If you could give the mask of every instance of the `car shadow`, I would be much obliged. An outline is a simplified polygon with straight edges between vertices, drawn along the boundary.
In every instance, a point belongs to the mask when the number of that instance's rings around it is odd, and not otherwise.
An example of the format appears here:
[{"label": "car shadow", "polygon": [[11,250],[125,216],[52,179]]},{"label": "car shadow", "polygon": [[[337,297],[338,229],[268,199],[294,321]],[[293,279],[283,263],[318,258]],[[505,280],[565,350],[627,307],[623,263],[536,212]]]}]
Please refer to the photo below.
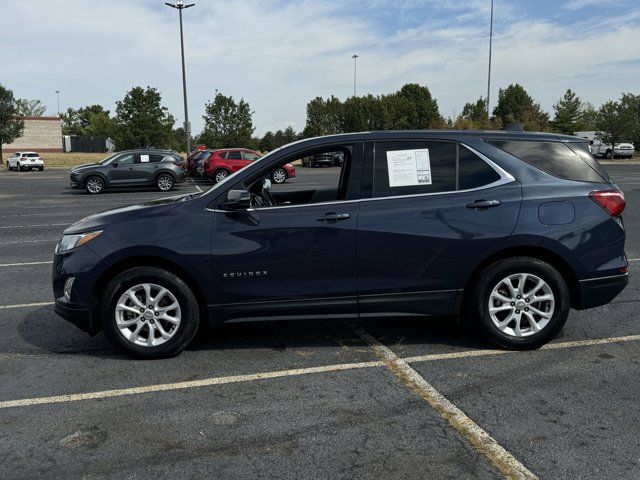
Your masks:
[{"label": "car shadow", "polygon": [[[305,348],[337,348],[364,344],[353,329],[360,327],[386,345],[403,350],[413,345],[420,346],[420,354],[443,352],[452,349],[470,349],[487,348],[487,344],[481,341],[466,328],[459,326],[455,318],[409,318],[396,317],[379,319],[341,320],[337,319],[249,322],[223,324],[203,330],[187,350],[198,351],[272,349],[278,351]],[[91,337],[55,314],[51,305],[29,312],[16,327],[23,345],[11,345],[10,352],[27,353],[79,354],[106,358],[122,358],[127,356],[112,346],[101,332]]]}]

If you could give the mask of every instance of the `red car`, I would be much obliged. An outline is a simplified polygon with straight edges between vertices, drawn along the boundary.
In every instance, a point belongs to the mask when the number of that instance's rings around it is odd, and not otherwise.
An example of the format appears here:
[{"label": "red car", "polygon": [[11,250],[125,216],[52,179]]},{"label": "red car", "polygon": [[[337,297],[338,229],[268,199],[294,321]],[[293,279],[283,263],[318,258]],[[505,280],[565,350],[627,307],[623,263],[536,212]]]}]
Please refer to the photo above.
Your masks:
[{"label": "red car", "polygon": [[[224,149],[214,150],[210,153],[209,157],[204,160],[204,174],[215,183],[222,181],[231,174],[245,167],[254,161],[260,159],[260,154],[252,150],[240,148],[234,148],[230,149]],[[295,167],[291,164],[285,164],[272,172],[271,177],[273,182],[279,184],[283,183],[289,178],[295,177]]]}]

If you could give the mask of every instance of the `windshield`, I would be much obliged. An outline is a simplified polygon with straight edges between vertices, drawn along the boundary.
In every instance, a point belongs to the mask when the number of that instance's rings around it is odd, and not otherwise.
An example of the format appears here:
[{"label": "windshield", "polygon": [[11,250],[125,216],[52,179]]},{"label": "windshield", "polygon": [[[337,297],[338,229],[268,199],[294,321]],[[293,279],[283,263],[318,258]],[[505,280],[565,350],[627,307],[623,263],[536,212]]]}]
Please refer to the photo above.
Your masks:
[{"label": "windshield", "polygon": [[104,165],[108,164],[112,160],[118,155],[117,152],[116,154],[112,154],[112,155],[106,158],[99,162],[97,163]]}]

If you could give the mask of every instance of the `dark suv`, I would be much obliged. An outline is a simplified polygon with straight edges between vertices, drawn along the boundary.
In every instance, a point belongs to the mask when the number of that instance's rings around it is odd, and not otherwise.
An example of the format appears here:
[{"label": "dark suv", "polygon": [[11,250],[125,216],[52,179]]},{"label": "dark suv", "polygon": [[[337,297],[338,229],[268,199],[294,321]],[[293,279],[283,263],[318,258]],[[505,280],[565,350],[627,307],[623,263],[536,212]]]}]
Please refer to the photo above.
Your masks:
[{"label": "dark suv", "polygon": [[[200,324],[240,319],[460,315],[488,340],[510,349],[536,348],[553,338],[563,327],[571,308],[583,309],[606,304],[625,288],[628,279],[623,220],[624,195],[590,154],[587,143],[579,138],[547,134],[494,132],[416,131],[412,132],[374,132],[309,139],[276,150],[202,193],[172,198],[91,216],[68,228],[56,249],[53,265],[53,286],[57,313],[92,334],[102,330],[115,345],[137,356],[158,357],[177,354],[191,342]],[[300,185],[270,185],[270,171],[296,159],[339,150],[344,164]]]},{"label": "dark suv", "polygon": [[70,172],[71,188],[82,188],[92,194],[98,194],[111,187],[145,187],[154,186],[159,190],[164,192],[172,190],[175,184],[184,180],[184,161],[177,152],[168,150],[147,149],[149,150],[130,150],[116,153],[97,163],[78,166],[73,168]]}]

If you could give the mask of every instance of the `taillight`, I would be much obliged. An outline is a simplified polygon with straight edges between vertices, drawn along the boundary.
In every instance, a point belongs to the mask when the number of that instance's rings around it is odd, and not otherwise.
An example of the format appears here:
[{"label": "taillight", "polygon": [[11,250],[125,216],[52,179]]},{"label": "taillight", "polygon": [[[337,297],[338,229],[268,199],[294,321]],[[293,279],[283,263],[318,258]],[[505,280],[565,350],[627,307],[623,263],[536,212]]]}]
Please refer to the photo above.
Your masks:
[{"label": "taillight", "polygon": [[605,190],[601,191],[594,191],[589,194],[589,197],[606,211],[610,215],[614,217],[620,216],[624,211],[626,204],[624,194],[618,190]]}]

